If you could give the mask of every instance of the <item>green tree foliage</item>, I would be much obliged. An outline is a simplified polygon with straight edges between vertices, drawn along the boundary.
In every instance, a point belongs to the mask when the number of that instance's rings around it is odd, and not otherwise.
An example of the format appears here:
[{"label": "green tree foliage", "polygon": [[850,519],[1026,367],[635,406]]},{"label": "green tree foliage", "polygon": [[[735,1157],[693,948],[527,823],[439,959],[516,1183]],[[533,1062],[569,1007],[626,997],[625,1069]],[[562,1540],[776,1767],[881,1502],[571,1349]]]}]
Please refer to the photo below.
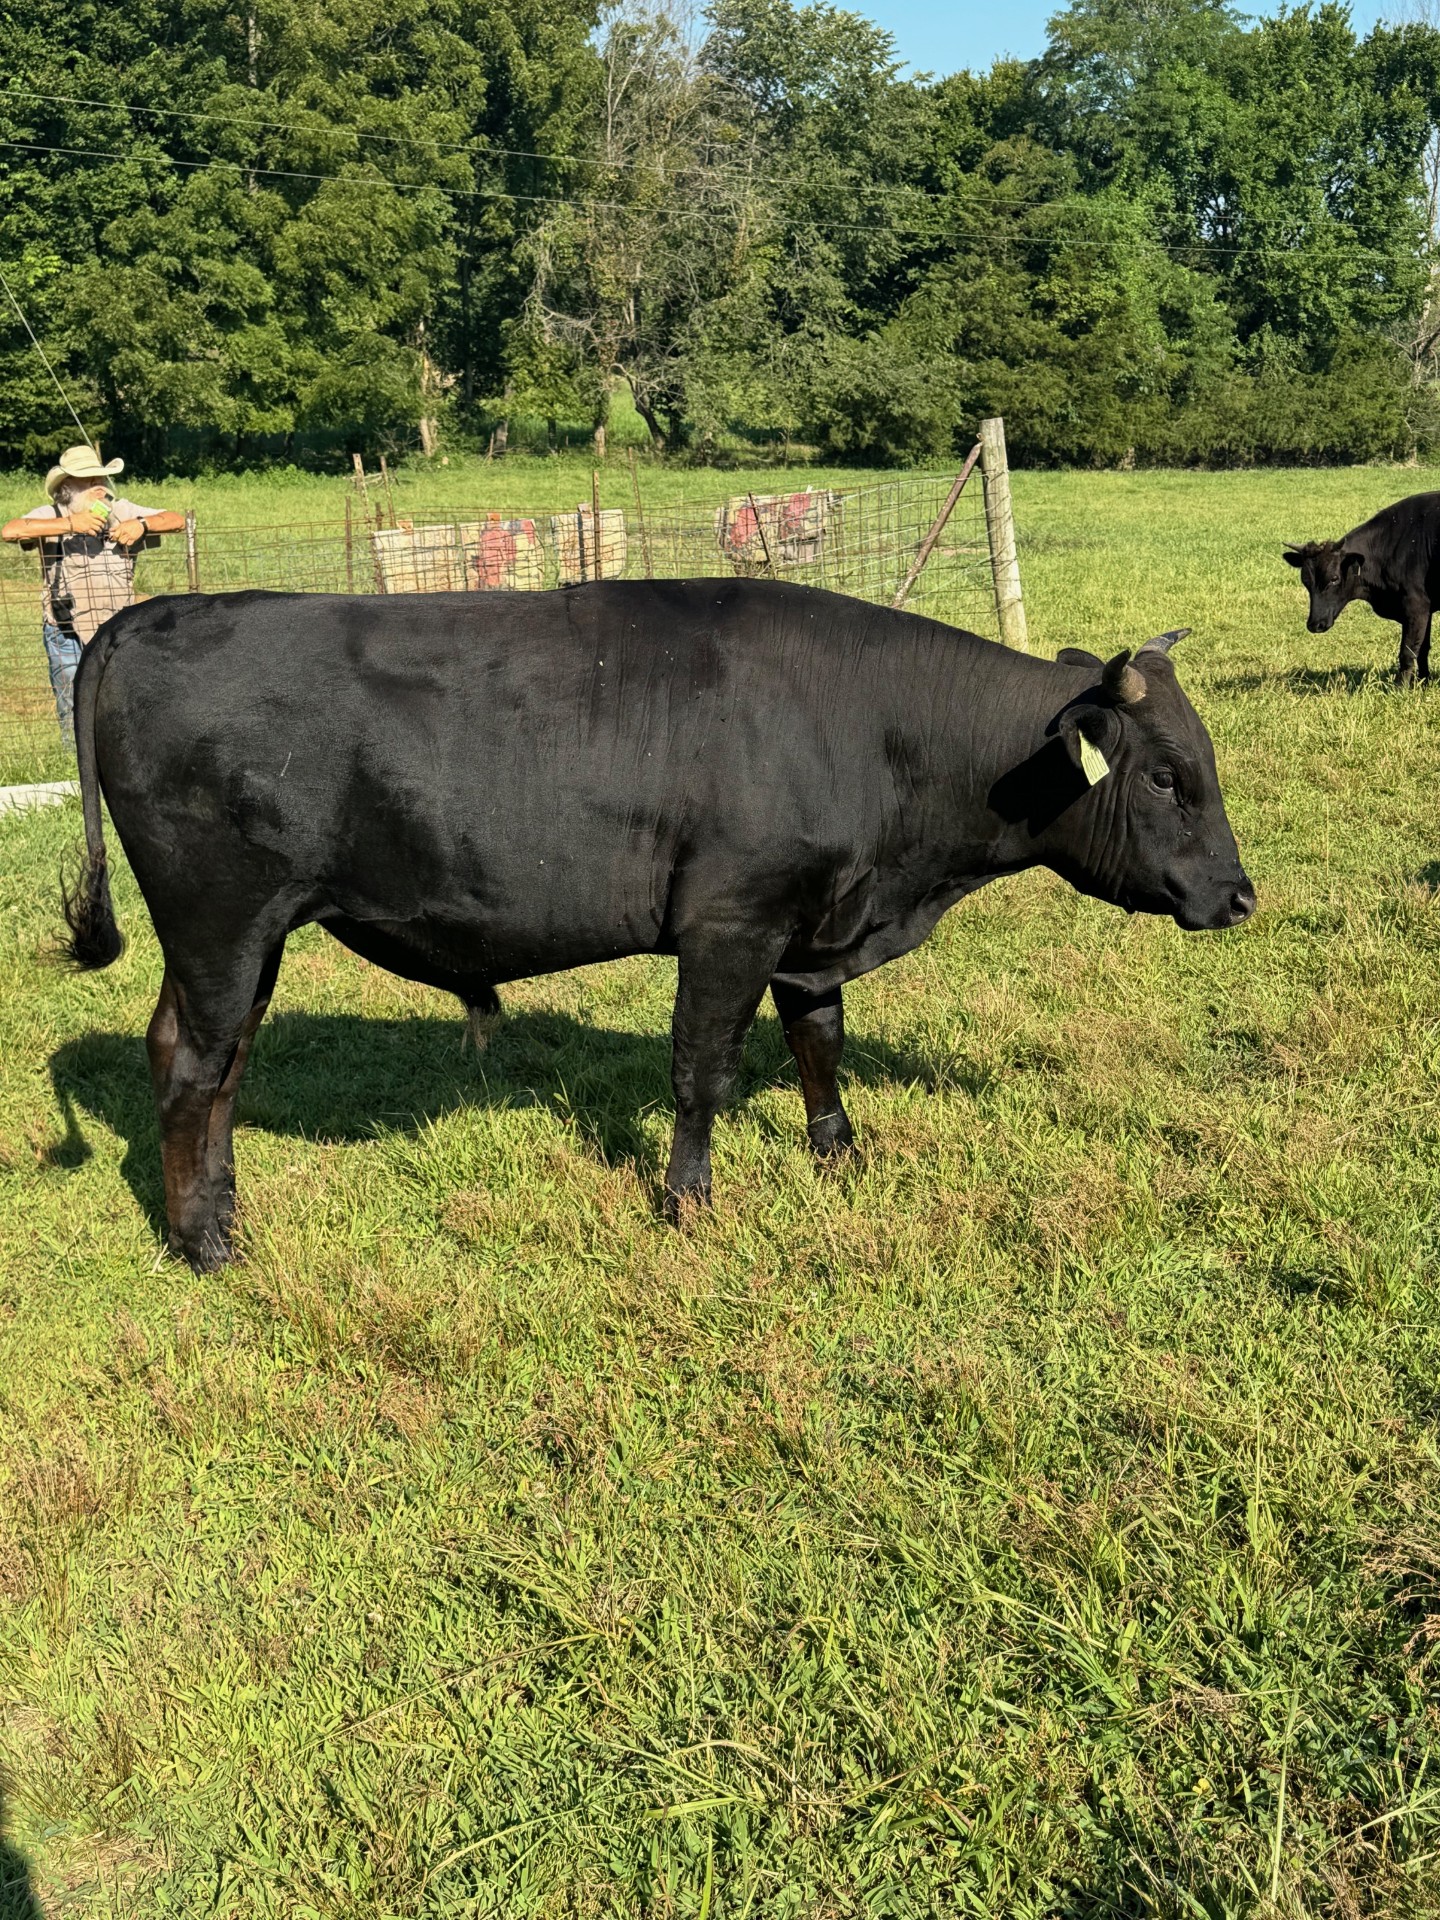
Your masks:
[{"label": "green tree foliage", "polygon": [[[471,397],[502,379],[501,333],[526,292],[513,258],[530,210],[564,179],[546,154],[568,148],[573,115],[594,64],[588,0],[245,0],[238,11],[197,0],[141,0],[123,9],[53,0],[3,0],[0,18],[12,56],[0,106],[6,191],[0,204],[0,259],[17,263],[47,345],[102,430],[152,454],[178,430],[236,455],[311,427],[360,445],[411,430],[438,386]],[[16,383],[34,386],[19,341],[7,335],[4,426],[12,452],[55,439],[57,397],[24,407]]]},{"label": "green tree foliage", "polygon": [[884,326],[840,355],[847,376],[826,421],[836,448],[884,455],[900,447],[941,447],[951,428],[988,411],[1004,411],[1022,458],[1076,461],[1360,458],[1406,452],[1434,430],[1431,398],[1411,382],[1396,343],[1423,304],[1429,276],[1420,165],[1440,107],[1440,36],[1428,28],[1380,29],[1358,42],[1342,9],[1295,10],[1247,28],[1214,0],[1079,0],[1052,23],[1050,51],[1038,64],[942,84],[939,96],[948,246]]},{"label": "green tree foliage", "polygon": [[[612,391],[628,384],[658,446],[708,446],[728,427],[803,438],[853,459],[949,458],[985,412],[1004,411],[1019,457],[1034,461],[1329,459],[1403,454],[1436,437],[1432,203],[1440,108],[1440,31],[1382,25],[1362,39],[1332,0],[1253,22],[1219,0],[1075,0],[1054,19],[1043,58],[940,79],[903,77],[887,34],[823,0],[717,0],[696,20],[657,0],[630,0],[601,17],[595,0],[285,0],[141,0],[121,11],[83,0],[0,0],[11,78],[0,90],[0,263],[86,419],[152,464],[181,452],[244,461],[295,447],[412,445],[438,418],[471,430],[511,407],[603,425]],[[0,331],[0,453],[38,460],[71,431],[59,397],[17,324]]]}]

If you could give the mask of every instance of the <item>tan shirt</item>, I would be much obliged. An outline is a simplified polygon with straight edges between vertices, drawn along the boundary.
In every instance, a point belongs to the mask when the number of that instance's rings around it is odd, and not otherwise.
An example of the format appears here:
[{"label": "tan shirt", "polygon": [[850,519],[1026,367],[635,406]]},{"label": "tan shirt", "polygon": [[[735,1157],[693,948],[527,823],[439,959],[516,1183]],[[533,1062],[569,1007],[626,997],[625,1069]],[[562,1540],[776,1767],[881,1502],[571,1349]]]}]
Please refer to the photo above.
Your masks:
[{"label": "tan shirt", "polygon": [[[107,533],[92,535],[67,534],[46,543],[43,552],[42,614],[46,622],[72,631],[86,645],[109,616],[134,599],[134,555],[121,549]],[[122,499],[111,500],[107,530],[126,520],[142,519],[159,511]],[[67,517],[72,510],[48,504],[30,510],[23,518],[39,522]],[[69,603],[69,613],[57,618],[56,600]]]}]

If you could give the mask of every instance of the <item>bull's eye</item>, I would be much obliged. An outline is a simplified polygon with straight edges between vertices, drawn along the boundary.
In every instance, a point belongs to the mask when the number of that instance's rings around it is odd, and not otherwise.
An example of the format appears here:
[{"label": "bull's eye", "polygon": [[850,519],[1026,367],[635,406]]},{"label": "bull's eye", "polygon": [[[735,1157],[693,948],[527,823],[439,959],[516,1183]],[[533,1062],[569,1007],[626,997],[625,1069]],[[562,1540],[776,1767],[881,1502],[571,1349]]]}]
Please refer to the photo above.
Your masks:
[{"label": "bull's eye", "polygon": [[1173,792],[1176,785],[1176,778],[1174,770],[1168,766],[1162,765],[1152,770],[1149,777],[1152,784],[1157,790],[1168,793]]}]

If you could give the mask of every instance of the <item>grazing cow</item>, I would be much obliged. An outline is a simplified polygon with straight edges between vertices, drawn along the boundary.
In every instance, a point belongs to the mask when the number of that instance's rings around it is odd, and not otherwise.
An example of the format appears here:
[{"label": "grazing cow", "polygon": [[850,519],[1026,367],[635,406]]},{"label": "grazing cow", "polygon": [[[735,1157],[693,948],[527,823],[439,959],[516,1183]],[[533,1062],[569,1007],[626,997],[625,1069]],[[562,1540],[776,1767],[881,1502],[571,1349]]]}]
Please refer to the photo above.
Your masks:
[{"label": "grazing cow", "polygon": [[938,622],[792,584],[730,579],[599,583],[555,593],[354,598],[253,592],[152,599],[115,616],[87,652],[77,680],[77,736],[88,864],[65,908],[75,962],[101,968],[119,955],[102,835],[101,792],[155,924],[166,971],[147,1039],[160,1120],[171,1245],[202,1270],[230,1258],[235,1199],[231,1131],[236,1091],[292,930],[313,921],[373,963],[456,994],[475,1015],[498,1011],[495,984],[626,955],[678,955],[672,1043],[676,1123],[665,1188],[667,1213],[709,1198],[711,1132],[767,986],[799,1069],[813,1151],[826,1160],[853,1145],[836,1081],[843,1041],[842,985],[919,944],[949,906],[995,877],[1045,864],[1085,893],[1195,929],[1235,926],[1255,905],[1222,802],[1210,740],[1166,657],[1175,634],[1109,660],[1069,650],[1058,664],[1024,656]]},{"label": "grazing cow", "polygon": [[1288,546],[1282,557],[1299,570],[1310,599],[1307,629],[1314,634],[1328,631],[1346,605],[1355,600],[1366,600],[1380,617],[1400,623],[1401,633],[1396,679],[1403,686],[1429,677],[1431,612],[1440,594],[1440,492],[1409,495],[1336,540]]}]

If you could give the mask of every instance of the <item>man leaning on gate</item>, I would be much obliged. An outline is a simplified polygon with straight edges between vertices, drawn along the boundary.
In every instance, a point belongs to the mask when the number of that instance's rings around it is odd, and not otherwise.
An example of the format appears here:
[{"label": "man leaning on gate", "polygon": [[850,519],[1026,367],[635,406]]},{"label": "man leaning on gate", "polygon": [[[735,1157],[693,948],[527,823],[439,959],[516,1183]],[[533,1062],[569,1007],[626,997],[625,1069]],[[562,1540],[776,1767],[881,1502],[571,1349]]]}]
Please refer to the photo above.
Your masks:
[{"label": "man leaning on gate", "polygon": [[183,514],[142,506],[115,496],[108,482],[124,469],[120,457],[104,462],[94,448],[81,445],[66,450],[44,479],[48,502],[0,527],[0,540],[30,546],[40,542],[42,557],[42,632],[61,731],[67,744],[73,746],[73,682],[83,648],[110,615],[133,602],[135,557],[147,534],[174,532],[184,527]]}]

